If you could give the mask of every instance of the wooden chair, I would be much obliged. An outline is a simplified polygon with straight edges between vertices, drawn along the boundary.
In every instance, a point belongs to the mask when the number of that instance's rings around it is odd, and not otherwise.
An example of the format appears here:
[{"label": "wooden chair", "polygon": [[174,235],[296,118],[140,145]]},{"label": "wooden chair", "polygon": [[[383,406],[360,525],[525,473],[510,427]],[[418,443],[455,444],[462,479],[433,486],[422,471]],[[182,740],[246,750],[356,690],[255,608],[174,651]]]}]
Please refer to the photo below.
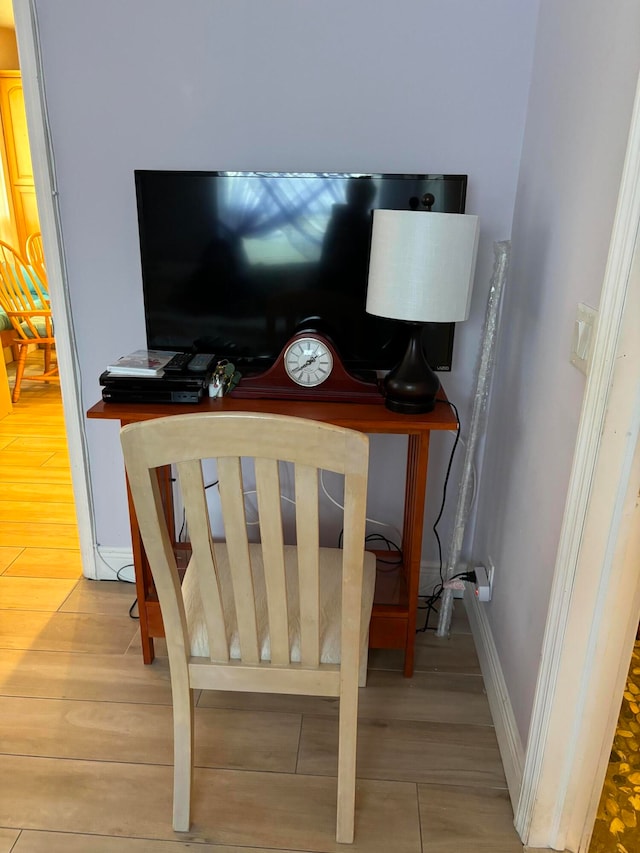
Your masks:
[{"label": "wooden chair", "polygon": [[[52,360],[55,343],[49,299],[46,282],[41,279],[21,256],[7,243],[0,241],[0,307],[6,312],[14,331],[13,343],[18,349],[18,361],[12,399],[14,403],[19,400],[22,380],[47,382],[59,380],[58,367]],[[42,374],[24,376],[24,372],[28,348],[34,345],[42,346],[44,353],[44,370]]]},{"label": "wooden chair", "polygon": [[[375,581],[375,557],[364,550],[368,452],[368,437],[358,432],[295,417],[248,413],[201,413],[166,417],[124,426],[120,432],[131,496],[160,602],[169,655],[173,700],[174,736],[174,830],[189,830],[192,770],[193,690],[210,689],[331,696],[340,698],[336,836],[339,843],[354,841],[356,740],[359,672],[364,685],[369,625]],[[165,519],[156,469],[171,465],[181,492],[193,552],[181,587],[171,537],[172,524]],[[333,471],[344,475],[344,549],[319,547],[318,471]],[[294,464],[296,545],[283,544],[279,459]],[[224,538],[213,541],[201,461],[215,458]],[[245,514],[245,491],[252,488],[255,479],[261,545],[249,539]]]},{"label": "wooden chair", "polygon": [[42,236],[40,231],[30,234],[27,238],[25,248],[27,259],[34,268],[43,281],[46,281],[46,267],[44,255]]}]

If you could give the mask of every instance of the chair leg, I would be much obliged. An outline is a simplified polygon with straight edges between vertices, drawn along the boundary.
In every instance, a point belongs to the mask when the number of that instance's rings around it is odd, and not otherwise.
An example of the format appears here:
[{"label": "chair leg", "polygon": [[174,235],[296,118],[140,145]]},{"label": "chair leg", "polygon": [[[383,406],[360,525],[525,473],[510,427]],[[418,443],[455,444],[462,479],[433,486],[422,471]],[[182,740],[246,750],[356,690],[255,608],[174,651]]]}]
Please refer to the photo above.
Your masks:
[{"label": "chair leg", "polygon": [[193,741],[194,713],[193,690],[187,687],[181,690],[175,682],[172,684],[173,698],[174,737],[174,781],[173,804],[173,827],[175,831],[188,832],[190,827],[190,811],[193,768]]},{"label": "chair leg", "polygon": [[354,839],[356,762],[357,726],[358,691],[357,685],[354,678],[351,684],[343,690],[340,700],[339,725],[338,786],[336,840],[340,843],[352,843]]},{"label": "chair leg", "polygon": [[25,368],[28,344],[23,345],[19,345],[19,355],[17,364],[16,375],[12,398],[12,403],[17,403],[19,399],[20,395],[21,384]]},{"label": "chair leg", "polygon": [[358,686],[362,688],[366,687],[367,683],[368,665],[368,648],[369,636],[368,632],[361,647],[360,652],[359,671]]},{"label": "chair leg", "polygon": [[51,351],[52,349],[51,344],[44,344],[44,372],[49,373],[51,369]]}]

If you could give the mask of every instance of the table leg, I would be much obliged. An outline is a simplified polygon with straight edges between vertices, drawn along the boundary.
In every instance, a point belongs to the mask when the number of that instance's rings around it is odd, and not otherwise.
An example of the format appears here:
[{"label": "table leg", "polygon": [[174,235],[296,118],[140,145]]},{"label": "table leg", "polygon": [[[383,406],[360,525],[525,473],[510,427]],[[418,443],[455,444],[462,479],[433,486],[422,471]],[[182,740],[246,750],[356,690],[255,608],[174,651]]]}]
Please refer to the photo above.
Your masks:
[{"label": "table leg", "polygon": [[128,481],[127,478],[127,492],[134,567],[142,652],[144,664],[151,664],[154,659],[154,648],[153,639],[150,635],[146,603],[148,598],[149,589],[154,585],[143,545]]},{"label": "table leg", "polygon": [[422,538],[426,493],[426,485],[429,443],[429,431],[416,435],[410,435],[408,439],[407,464],[403,532],[403,559],[405,567],[408,593],[408,619],[404,666],[404,677],[411,677],[414,671],[415,641],[421,557],[422,553]]},{"label": "table leg", "polygon": [[[155,656],[153,637],[164,637],[164,628],[151,571],[144,548],[130,491],[127,480],[127,489],[133,557],[135,572],[137,601],[140,624],[141,642],[144,664],[151,664]],[[169,532],[175,541],[174,511],[171,469],[169,465],[157,470],[158,479]]]}]

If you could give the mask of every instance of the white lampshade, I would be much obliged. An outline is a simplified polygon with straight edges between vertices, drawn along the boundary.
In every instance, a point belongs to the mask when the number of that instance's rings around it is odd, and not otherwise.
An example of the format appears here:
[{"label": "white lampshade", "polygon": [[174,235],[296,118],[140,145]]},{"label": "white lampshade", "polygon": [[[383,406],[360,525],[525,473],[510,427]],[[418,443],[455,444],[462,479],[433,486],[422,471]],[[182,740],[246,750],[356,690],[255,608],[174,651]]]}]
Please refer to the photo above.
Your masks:
[{"label": "white lampshade", "polygon": [[366,311],[377,316],[415,322],[452,322],[466,320],[469,313],[478,245],[479,223],[478,216],[420,211],[374,210]]}]

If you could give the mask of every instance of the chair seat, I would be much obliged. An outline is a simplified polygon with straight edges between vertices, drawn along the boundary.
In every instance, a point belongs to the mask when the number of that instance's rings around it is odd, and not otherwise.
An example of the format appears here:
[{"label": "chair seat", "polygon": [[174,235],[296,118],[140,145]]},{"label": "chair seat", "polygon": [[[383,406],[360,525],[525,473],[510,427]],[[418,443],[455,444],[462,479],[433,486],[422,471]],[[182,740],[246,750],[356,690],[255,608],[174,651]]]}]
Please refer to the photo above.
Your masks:
[{"label": "chair seat", "polygon": [[[46,338],[48,333],[47,330],[47,318],[44,316],[35,316],[31,318],[31,323],[40,338]],[[32,329],[27,322],[21,322],[20,325],[25,335],[29,338],[33,338],[35,337]],[[51,333],[53,336],[53,327]]]},{"label": "chair seat", "polygon": [[[342,551],[334,548],[320,548],[320,637],[321,663],[340,664],[340,650]],[[193,656],[209,657],[209,648],[201,597],[196,589],[195,575],[187,569],[182,586],[182,590]],[[258,634],[262,661],[270,661],[270,640],[268,631],[267,604],[261,545],[251,543],[249,547],[254,584]],[[218,566],[224,611],[229,614],[227,635],[231,660],[241,660],[240,645],[230,580],[230,569],[225,543],[215,543],[214,550]],[[300,625],[295,546],[284,546],[290,626],[289,634],[292,662],[300,662]],[[366,644],[376,578],[376,560],[372,552],[365,552],[362,609],[361,643]]]}]

